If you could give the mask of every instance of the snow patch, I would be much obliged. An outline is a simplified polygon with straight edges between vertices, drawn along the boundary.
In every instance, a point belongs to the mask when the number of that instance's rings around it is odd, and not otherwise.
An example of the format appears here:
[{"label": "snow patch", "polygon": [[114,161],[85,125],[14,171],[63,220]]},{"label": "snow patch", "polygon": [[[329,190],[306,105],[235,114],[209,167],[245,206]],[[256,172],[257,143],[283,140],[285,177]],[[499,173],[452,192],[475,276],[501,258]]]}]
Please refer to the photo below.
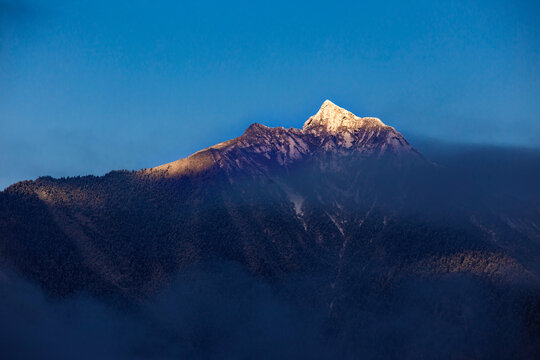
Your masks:
[{"label": "snow patch", "polygon": [[302,206],[304,201],[304,198],[301,196],[295,193],[289,193],[288,195],[294,206],[295,212],[297,215],[298,216],[303,216],[304,212],[303,214]]},{"label": "snow patch", "polygon": [[343,136],[343,138],[345,142],[344,146],[347,148],[350,148],[352,146],[353,142],[353,138],[349,132],[345,132]]},{"label": "snow patch", "polygon": [[[285,193],[293,204],[296,215],[300,217],[304,215],[302,208],[305,199],[299,194],[294,191],[288,186],[281,182],[276,180],[274,180],[275,182],[279,184],[284,191]],[[305,223],[304,226],[305,228]]]},{"label": "snow patch", "polygon": [[327,215],[335,225],[343,236],[344,236],[344,231],[340,224],[338,222],[334,217],[327,212],[326,213]]}]

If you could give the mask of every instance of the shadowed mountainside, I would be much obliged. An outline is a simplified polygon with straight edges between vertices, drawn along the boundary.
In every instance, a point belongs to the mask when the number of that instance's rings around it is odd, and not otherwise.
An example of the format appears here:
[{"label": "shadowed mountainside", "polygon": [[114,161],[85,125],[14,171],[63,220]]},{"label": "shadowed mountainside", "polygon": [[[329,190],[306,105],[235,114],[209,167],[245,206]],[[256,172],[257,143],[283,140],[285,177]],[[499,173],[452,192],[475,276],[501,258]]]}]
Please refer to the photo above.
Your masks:
[{"label": "shadowed mountainside", "polygon": [[369,350],[369,357],[392,357],[402,351],[434,357],[438,351],[421,345],[431,331],[419,329],[421,341],[411,348],[392,335],[395,326],[380,338],[368,329],[391,318],[408,323],[420,317],[441,325],[433,336],[452,338],[456,333],[477,334],[475,315],[491,321],[487,336],[454,354],[447,348],[444,353],[451,358],[479,358],[511,355],[531,357],[538,353],[540,334],[536,321],[539,317],[540,251],[540,196],[533,179],[540,180],[536,156],[513,169],[514,175],[522,171],[532,177],[513,179],[494,158],[456,155],[435,164],[425,158],[395,129],[374,118],[360,118],[326,100],[317,114],[307,120],[302,129],[270,128],[253,123],[242,136],[198,152],[183,160],[136,172],[116,171],[99,178],[92,176],[62,179],[46,177],[14,184],[0,194],[0,260],[43,287],[50,295],[63,297],[82,292],[121,304],[142,303],[188,269],[218,262],[236,263],[251,276],[264,282],[307,313],[324,319],[324,338],[337,346],[341,355],[354,357]]}]

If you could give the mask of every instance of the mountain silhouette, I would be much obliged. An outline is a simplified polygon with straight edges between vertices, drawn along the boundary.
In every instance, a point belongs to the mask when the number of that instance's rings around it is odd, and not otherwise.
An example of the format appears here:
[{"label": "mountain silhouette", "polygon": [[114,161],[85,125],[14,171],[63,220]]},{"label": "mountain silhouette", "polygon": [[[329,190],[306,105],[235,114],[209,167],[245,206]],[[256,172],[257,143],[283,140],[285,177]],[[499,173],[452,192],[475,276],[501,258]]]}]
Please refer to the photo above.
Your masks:
[{"label": "mountain silhouette", "polygon": [[[204,149],[186,158],[152,168],[135,171],[114,171],[100,177],[90,176],[56,179],[47,176],[14,184],[0,194],[0,260],[45,289],[50,296],[63,298],[82,292],[123,305],[143,302],[184,272],[198,266],[219,263],[234,263],[249,275],[271,286],[306,312],[324,318],[324,340],[336,344],[343,356],[358,356],[370,343],[380,358],[393,358],[403,351],[430,357],[438,352],[425,353],[425,347],[409,349],[396,338],[378,337],[374,326],[391,318],[408,321],[402,310],[437,324],[453,324],[452,334],[438,333],[442,339],[456,333],[477,340],[476,316],[489,308],[489,319],[497,319],[488,332],[490,337],[458,350],[454,358],[476,358],[505,356],[532,357],[538,352],[540,304],[540,212],[538,192],[500,182],[491,172],[471,178],[469,168],[443,165],[429,159],[410,144],[403,135],[377,118],[359,117],[327,100],[316,114],[307,120],[302,129],[272,128],[253,123],[240,137]],[[519,323],[518,330],[513,329],[515,319]]]}]

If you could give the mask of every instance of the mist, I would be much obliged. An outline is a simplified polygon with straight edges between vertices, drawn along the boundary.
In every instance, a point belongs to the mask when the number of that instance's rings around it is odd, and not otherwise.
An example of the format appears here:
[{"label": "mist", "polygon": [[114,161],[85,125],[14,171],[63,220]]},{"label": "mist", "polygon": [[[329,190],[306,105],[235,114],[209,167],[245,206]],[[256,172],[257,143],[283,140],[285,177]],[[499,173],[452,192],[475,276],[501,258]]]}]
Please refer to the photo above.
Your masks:
[{"label": "mist", "polygon": [[354,358],[376,359],[389,358],[437,358],[441,359],[466,358],[506,359],[518,355],[527,359],[527,340],[522,331],[523,316],[516,314],[518,296],[507,294],[497,299],[492,289],[468,276],[449,276],[434,280],[410,280],[401,284],[388,297],[376,299],[389,306],[351,306],[348,319],[328,319],[320,306],[325,300],[312,297],[321,279],[308,276],[293,276],[280,284],[269,284],[255,278],[237,264],[219,262],[196,267],[183,273],[151,297],[136,304],[113,304],[108,300],[80,294],[65,298],[51,298],[37,286],[8,271],[4,271],[0,285],[2,296],[0,300],[0,357],[7,359],[202,359],[274,359],[278,358],[311,359]]},{"label": "mist", "polygon": [[285,301],[267,284],[261,283],[234,264],[222,263],[188,271],[150,298],[137,305],[115,304],[88,295],[80,294],[62,299],[49,297],[37,286],[10,272],[0,283],[2,297],[0,301],[0,357],[7,359],[74,359],[160,359],[179,358],[183,359],[294,358],[318,357],[324,354],[319,341],[321,323],[302,316],[291,302]]}]

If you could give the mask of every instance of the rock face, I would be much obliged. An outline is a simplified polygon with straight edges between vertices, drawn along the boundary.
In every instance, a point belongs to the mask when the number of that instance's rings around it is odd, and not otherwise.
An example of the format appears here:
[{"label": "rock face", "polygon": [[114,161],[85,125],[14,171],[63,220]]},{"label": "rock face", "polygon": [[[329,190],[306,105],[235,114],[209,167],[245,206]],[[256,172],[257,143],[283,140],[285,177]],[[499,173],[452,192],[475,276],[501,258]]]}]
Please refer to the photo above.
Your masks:
[{"label": "rock face", "polygon": [[[426,161],[398,131],[374,118],[360,118],[326,100],[318,112],[307,120],[302,129],[271,128],[254,123],[238,138],[216,145],[175,162],[135,172],[117,171],[101,177],[90,176],[64,179],[41,178],[14,184],[0,194],[0,262],[7,263],[54,295],[63,296],[84,291],[100,297],[137,301],[147,298],[177,274],[197,264],[220,261],[233,262],[301,304],[307,304],[304,310],[324,319],[327,331],[325,338],[339,345],[348,356],[357,357],[362,351],[354,346],[377,339],[365,331],[389,314],[403,316],[402,289],[418,281],[432,284],[453,275],[463,276],[484,289],[495,319],[508,319],[518,312],[523,318],[526,345],[510,344],[505,351],[519,351],[529,355],[540,335],[534,321],[540,301],[536,291],[540,272],[540,210],[535,197],[520,198],[487,183],[466,182],[463,176]],[[446,286],[439,300],[458,308],[447,312],[431,302],[421,309],[437,323],[456,323],[460,332],[469,336],[468,304],[448,299]],[[508,343],[506,320],[500,320],[488,343]],[[471,344],[471,350],[456,357],[475,357],[483,352]],[[301,287],[290,279],[309,278]],[[393,357],[406,346],[386,355]]]},{"label": "rock face", "polygon": [[376,156],[377,157],[390,156],[413,159],[420,161],[421,156],[407,141],[401,134],[378,119],[369,117],[361,118],[327,100],[326,100],[317,113],[306,121],[302,129],[270,128],[257,123],[250,125],[243,135],[235,139],[219,144],[198,152],[190,157],[149,170],[152,171],[163,171],[170,175],[180,175],[186,172],[195,173],[216,166],[231,169],[244,169],[249,168],[261,170],[273,165],[289,165],[304,159],[327,153],[346,155]]},{"label": "rock face", "polygon": [[374,154],[381,155],[387,153],[399,154],[415,152],[405,138],[393,128],[384,124],[383,122],[376,118],[370,117],[361,118],[344,109],[337,106],[327,99],[316,114],[307,120],[303,127],[303,132],[309,136],[319,140],[318,146],[326,150],[335,149],[348,149],[368,154]]}]

